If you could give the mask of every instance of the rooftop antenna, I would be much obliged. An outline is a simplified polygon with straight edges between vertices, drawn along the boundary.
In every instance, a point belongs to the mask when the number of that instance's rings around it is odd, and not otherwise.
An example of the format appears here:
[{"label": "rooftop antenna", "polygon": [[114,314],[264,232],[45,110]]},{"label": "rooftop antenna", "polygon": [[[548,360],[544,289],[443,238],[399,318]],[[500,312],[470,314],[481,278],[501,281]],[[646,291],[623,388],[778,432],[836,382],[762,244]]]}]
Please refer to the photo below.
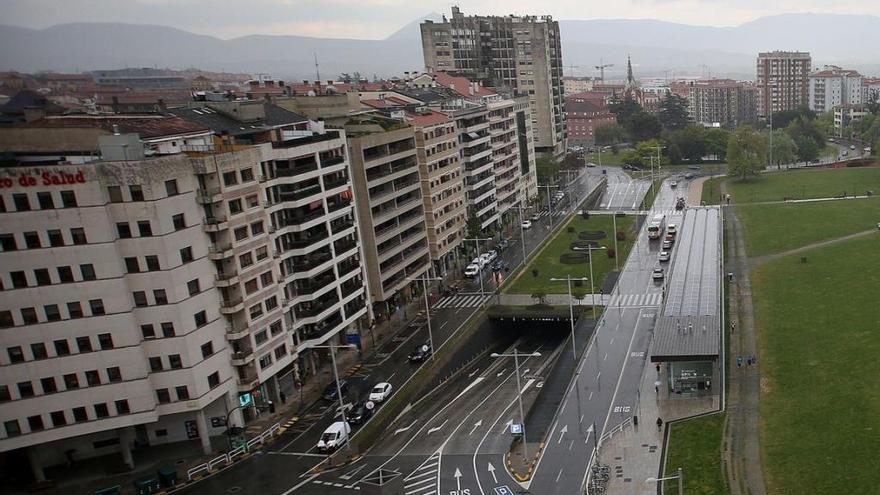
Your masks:
[{"label": "rooftop antenna", "polygon": [[320,82],[321,81],[319,67],[317,56],[315,52],[313,52],[314,59],[315,63],[316,73],[316,81]]}]

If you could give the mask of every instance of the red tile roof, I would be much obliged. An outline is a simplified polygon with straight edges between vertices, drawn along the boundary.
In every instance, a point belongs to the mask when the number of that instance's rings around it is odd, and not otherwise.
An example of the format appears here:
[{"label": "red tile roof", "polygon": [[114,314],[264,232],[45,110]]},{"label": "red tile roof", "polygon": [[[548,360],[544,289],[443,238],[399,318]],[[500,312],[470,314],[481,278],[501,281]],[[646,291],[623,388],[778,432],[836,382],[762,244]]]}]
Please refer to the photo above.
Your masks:
[{"label": "red tile roof", "polygon": [[445,72],[437,72],[433,74],[435,81],[440,85],[452,89],[461,95],[466,97],[475,96],[489,96],[497,94],[488,88],[482,86],[478,86],[473,91],[472,83],[468,78],[461,76],[453,76]]},{"label": "red tile roof", "polygon": [[420,113],[411,113],[407,114],[407,121],[415,127],[426,127],[449,122],[451,121],[449,117],[442,113],[430,110]]}]

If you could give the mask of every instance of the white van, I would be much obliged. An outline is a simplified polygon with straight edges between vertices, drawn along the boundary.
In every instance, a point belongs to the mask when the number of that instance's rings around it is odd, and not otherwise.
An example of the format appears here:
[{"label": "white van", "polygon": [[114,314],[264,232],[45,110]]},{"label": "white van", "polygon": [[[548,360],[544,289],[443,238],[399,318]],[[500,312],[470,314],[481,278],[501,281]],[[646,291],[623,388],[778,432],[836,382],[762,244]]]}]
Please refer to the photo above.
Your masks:
[{"label": "white van", "polygon": [[317,445],[318,452],[322,452],[331,453],[347,443],[351,432],[351,426],[346,422],[338,421],[330,425],[323,433]]}]

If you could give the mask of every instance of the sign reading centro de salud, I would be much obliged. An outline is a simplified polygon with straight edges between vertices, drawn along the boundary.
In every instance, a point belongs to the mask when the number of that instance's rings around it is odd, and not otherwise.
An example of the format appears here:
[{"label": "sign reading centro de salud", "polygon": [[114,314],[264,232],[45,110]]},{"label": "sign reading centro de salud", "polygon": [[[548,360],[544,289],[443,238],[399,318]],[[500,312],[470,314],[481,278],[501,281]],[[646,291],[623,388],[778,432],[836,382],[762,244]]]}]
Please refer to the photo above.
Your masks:
[{"label": "sign reading centro de salud", "polygon": [[25,187],[84,184],[86,181],[83,170],[78,170],[73,173],[45,171],[38,174],[40,175],[24,174],[14,177],[0,177],[0,188],[10,188],[16,185]]}]

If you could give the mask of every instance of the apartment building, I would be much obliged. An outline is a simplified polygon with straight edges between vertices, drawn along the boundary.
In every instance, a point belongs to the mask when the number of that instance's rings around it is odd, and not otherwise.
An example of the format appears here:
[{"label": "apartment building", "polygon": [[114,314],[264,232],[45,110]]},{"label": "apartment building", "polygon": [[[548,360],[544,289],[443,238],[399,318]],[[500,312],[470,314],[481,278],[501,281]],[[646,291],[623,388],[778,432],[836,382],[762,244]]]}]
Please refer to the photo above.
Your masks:
[{"label": "apartment building", "polygon": [[592,91],[594,83],[599,82],[599,80],[591,77],[573,77],[567,76],[562,78],[563,86],[565,95],[569,95],[577,93]]},{"label": "apartment building", "polygon": [[513,221],[517,212],[512,210],[520,201],[521,176],[520,151],[517,136],[518,129],[516,119],[515,101],[511,99],[499,99],[487,103],[490,143],[492,155],[495,194],[497,201],[497,211],[501,221],[501,225],[505,225]]},{"label": "apartment building", "polygon": [[[344,132],[323,130],[320,124],[276,108],[233,107],[181,109],[182,117],[161,115],[57,118],[0,130],[0,142],[13,156],[0,168],[2,229],[2,304],[0,308],[0,365],[5,369],[0,384],[0,450],[27,456],[39,480],[42,467],[65,462],[64,453],[73,449],[78,459],[117,452],[131,465],[131,447],[198,439],[209,452],[209,436],[224,434],[227,416],[231,425],[240,425],[282,390],[292,395],[294,377],[305,378],[320,360],[316,346],[357,331],[359,319],[367,316],[355,217],[352,210]],[[238,113],[253,126],[235,120],[238,136],[218,131]]]},{"label": "apartment building", "polygon": [[863,77],[856,70],[848,70],[835,66],[825,66],[820,70],[809,73],[809,109],[819,113],[831,111],[834,107],[846,104],[857,105],[863,103]]},{"label": "apartment building", "polygon": [[689,118],[694,122],[710,126],[719,125],[726,128],[735,128],[741,124],[755,122],[757,118],[756,108],[757,90],[752,84],[723,79],[714,79],[706,81],[696,81],[689,86],[688,105]]},{"label": "apartment building", "polygon": [[772,51],[759,53],[757,60],[757,113],[759,118],[767,118],[770,113],[796,109],[800,107],[809,106],[809,75],[811,68],[811,55],[807,52]]},{"label": "apartment building", "polygon": [[561,155],[566,149],[565,115],[563,109],[562,55],[558,22],[547,16],[464,16],[458,7],[452,7],[452,18],[440,23],[426,21],[421,24],[422,46],[426,69],[430,72],[445,72],[470,78],[496,88],[508,88],[516,94],[528,95],[531,108],[531,118],[537,151]]}]

